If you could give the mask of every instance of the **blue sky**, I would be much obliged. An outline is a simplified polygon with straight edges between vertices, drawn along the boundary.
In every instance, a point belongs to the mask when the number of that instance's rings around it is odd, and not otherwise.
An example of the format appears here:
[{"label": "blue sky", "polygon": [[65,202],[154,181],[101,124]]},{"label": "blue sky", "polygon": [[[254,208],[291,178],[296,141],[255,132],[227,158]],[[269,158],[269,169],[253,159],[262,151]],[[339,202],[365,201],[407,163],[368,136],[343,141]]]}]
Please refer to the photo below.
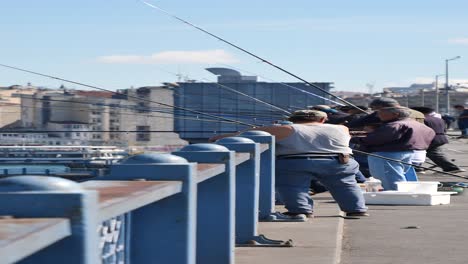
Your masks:
[{"label": "blue sky", "polygon": [[[373,83],[376,90],[389,86],[405,86],[415,82],[430,83],[435,75],[445,72],[445,59],[460,56],[459,60],[450,62],[450,78],[457,82],[468,83],[468,1],[448,0],[339,1],[291,0],[287,1],[259,0],[220,1],[210,0],[184,1],[174,0],[148,1],[158,6],[231,41],[310,81],[334,81],[337,90],[366,91],[366,83]],[[296,81],[291,77],[258,61],[135,0],[40,0],[10,1],[2,0],[0,4],[0,63],[21,67],[114,90],[134,86],[156,85],[177,79],[176,72],[199,81],[214,81],[215,77],[203,69],[207,67],[224,67],[226,63],[243,70],[246,75],[256,74],[278,81]],[[58,87],[63,82],[0,68],[0,86],[31,83],[41,86]]]}]

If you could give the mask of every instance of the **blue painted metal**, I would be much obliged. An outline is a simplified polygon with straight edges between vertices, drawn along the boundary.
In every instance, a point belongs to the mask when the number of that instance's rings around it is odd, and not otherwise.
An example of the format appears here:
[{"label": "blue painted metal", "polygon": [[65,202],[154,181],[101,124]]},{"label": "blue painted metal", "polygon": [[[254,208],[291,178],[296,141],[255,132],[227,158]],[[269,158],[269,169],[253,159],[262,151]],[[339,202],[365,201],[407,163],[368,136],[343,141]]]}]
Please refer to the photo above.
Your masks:
[{"label": "blue painted metal", "polygon": [[4,264],[12,263],[16,263],[25,257],[53,244],[58,241],[71,235],[70,221],[68,219],[58,218],[24,218],[20,219],[14,218],[5,218],[0,219],[0,254],[1,258],[0,262]]},{"label": "blue painted metal", "polygon": [[275,148],[275,137],[268,133],[263,131],[246,131],[239,136],[248,138],[252,140],[257,143],[268,144],[269,149],[261,153],[260,169],[259,210],[259,220],[268,220],[272,219],[272,214],[275,213]]},{"label": "blue painted metal", "polygon": [[130,251],[127,251],[127,246],[125,243],[127,240],[126,235],[129,235],[126,231],[126,215],[121,215],[103,222],[98,228],[98,232],[100,236],[100,240],[99,247],[101,251],[101,258],[103,264],[117,264],[130,263],[127,261],[126,254]]},{"label": "blue painted metal", "polygon": [[292,240],[285,241],[269,239],[262,235],[258,235],[259,186],[260,176],[260,144],[250,139],[242,137],[229,137],[218,140],[217,143],[237,152],[245,152],[250,153],[250,159],[238,165],[236,169],[236,244],[239,246],[284,247],[292,247]]},{"label": "blue painted metal", "polygon": [[236,171],[236,244],[245,244],[257,236],[258,220],[258,207],[260,160],[260,145],[249,139],[241,137],[228,137],[217,141],[217,143],[237,152],[245,152],[250,153],[251,156],[249,160],[237,166]]},{"label": "blue painted metal", "polygon": [[257,143],[268,144],[268,149],[261,153],[260,166],[259,208],[259,220],[266,222],[303,222],[307,220],[305,217],[299,217],[295,216],[293,217],[281,214],[275,210],[275,158],[276,160],[275,151],[275,137],[268,133],[263,131],[250,130],[242,133],[240,136],[250,139]]},{"label": "blue painted metal", "polygon": [[235,153],[222,146],[214,144],[193,144],[185,147],[179,151],[172,154],[183,157],[192,162],[225,164],[225,172],[219,175],[199,183],[198,188],[197,219],[197,263],[209,264],[228,263],[234,263],[235,231]]},{"label": "blue painted metal", "polygon": [[96,230],[97,224],[96,220],[98,199],[97,193],[93,191],[85,191],[76,183],[68,180],[57,178],[41,176],[19,176],[0,180],[0,215],[12,215],[16,218],[69,218],[71,225],[71,235],[44,249],[23,259],[20,263],[47,263],[53,264],[57,263],[78,264],[90,264],[99,263],[98,242]]},{"label": "blue painted metal", "polygon": [[54,177],[27,175],[29,176],[18,176],[6,178],[0,180],[0,192],[14,192],[37,191],[53,191],[74,192],[78,190],[82,190],[81,185],[77,183],[72,181]]},{"label": "blue painted metal", "polygon": [[196,182],[196,165],[188,162],[183,158],[168,154],[145,154],[131,157],[121,164],[110,166],[110,175],[102,179],[113,180],[133,180],[137,179],[156,180],[174,180],[183,182],[182,192],[138,209],[131,213],[130,263],[158,263],[195,264],[196,198],[197,189]]}]

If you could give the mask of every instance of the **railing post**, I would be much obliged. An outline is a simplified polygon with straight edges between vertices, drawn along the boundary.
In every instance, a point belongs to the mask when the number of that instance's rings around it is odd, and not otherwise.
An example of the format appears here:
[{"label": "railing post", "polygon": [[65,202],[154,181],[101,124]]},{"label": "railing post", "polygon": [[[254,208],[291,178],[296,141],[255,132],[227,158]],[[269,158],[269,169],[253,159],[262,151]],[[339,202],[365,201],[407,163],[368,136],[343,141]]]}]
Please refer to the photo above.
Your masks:
[{"label": "railing post", "polygon": [[98,235],[96,231],[97,223],[97,214],[98,196],[96,192],[83,190],[79,184],[68,180],[54,177],[38,176],[18,176],[14,177],[6,178],[0,180],[0,215],[10,215],[16,218],[68,218],[71,224],[71,236],[65,238],[40,251],[25,258],[18,263],[79,264],[94,264],[100,261],[98,250]]},{"label": "railing post", "polygon": [[260,221],[275,222],[303,222],[307,219],[303,217],[293,217],[281,214],[275,210],[275,158],[276,160],[275,151],[275,137],[268,133],[263,131],[250,130],[242,133],[240,136],[250,139],[257,143],[268,144],[269,149],[261,153],[260,176],[259,203],[259,217]]},{"label": "railing post", "polygon": [[217,143],[237,152],[245,152],[250,154],[250,159],[238,165],[236,169],[236,243],[240,246],[292,246],[290,241],[271,240],[262,235],[258,235],[258,221],[259,199],[259,184],[260,162],[260,145],[252,140],[247,138],[239,137],[229,137],[218,140]]},{"label": "railing post", "polygon": [[235,153],[222,146],[214,144],[193,144],[185,147],[172,154],[186,158],[189,162],[225,164],[225,171],[221,174],[202,182],[198,182],[197,213],[197,263],[202,264],[234,263],[234,253],[235,241],[234,243],[235,221]]},{"label": "railing post", "polygon": [[183,185],[182,192],[133,211],[130,218],[130,248],[130,263],[160,263],[183,264],[194,264],[196,248],[196,195],[197,191],[196,180],[196,164],[190,163],[184,158],[168,154],[144,154],[133,156],[119,164],[110,166],[110,175],[99,179],[106,180],[135,180],[182,181]]}]

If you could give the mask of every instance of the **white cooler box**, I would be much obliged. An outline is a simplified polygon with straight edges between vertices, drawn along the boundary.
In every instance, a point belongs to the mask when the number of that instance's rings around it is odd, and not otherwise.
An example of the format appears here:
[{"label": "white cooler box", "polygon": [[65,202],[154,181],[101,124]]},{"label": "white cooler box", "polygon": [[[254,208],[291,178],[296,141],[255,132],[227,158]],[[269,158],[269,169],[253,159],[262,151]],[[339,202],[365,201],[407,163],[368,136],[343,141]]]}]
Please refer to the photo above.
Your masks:
[{"label": "white cooler box", "polygon": [[456,192],[446,192],[424,193],[415,193],[395,191],[382,191],[380,192],[364,192],[363,194],[367,205],[377,204],[382,205],[439,205],[450,204],[450,194],[456,194]]}]

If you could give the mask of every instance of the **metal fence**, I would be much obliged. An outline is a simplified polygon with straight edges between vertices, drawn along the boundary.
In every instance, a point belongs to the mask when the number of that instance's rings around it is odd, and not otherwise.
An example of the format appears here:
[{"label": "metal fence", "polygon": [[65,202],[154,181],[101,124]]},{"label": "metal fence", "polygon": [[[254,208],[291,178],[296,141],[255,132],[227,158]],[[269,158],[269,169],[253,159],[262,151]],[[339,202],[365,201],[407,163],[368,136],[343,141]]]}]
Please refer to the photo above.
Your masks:
[{"label": "metal fence", "polygon": [[212,264],[235,263],[234,252],[236,246],[292,246],[291,241],[271,240],[257,233],[258,221],[302,221],[306,219],[291,219],[274,211],[274,137],[264,132],[248,132],[240,137],[225,138],[214,144],[193,144],[171,154],[142,154],[131,157],[119,164],[111,166],[109,175],[80,183],[50,176],[14,176],[0,180],[0,263],[43,263],[54,264],[137,263]]}]

